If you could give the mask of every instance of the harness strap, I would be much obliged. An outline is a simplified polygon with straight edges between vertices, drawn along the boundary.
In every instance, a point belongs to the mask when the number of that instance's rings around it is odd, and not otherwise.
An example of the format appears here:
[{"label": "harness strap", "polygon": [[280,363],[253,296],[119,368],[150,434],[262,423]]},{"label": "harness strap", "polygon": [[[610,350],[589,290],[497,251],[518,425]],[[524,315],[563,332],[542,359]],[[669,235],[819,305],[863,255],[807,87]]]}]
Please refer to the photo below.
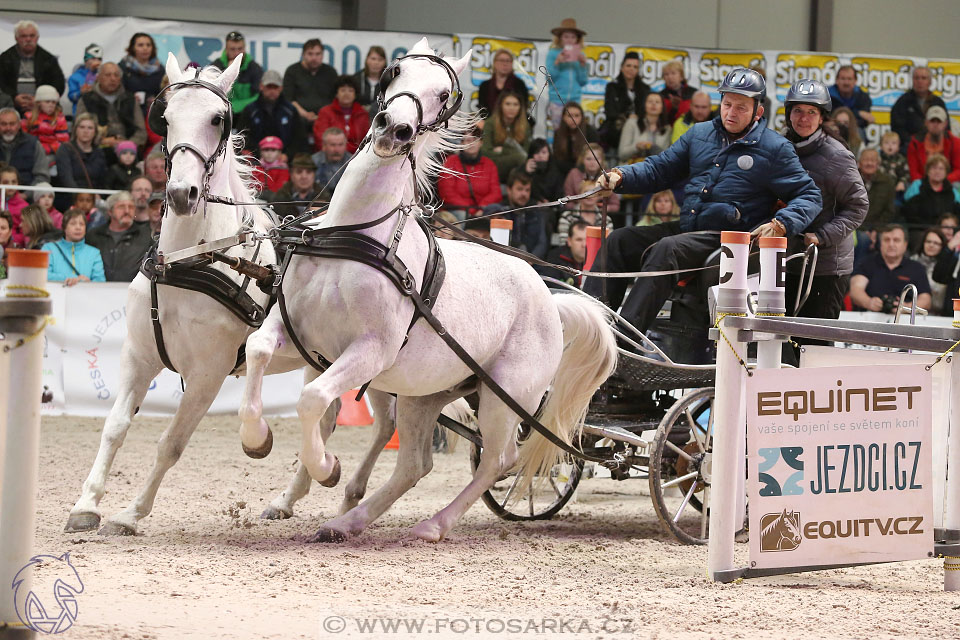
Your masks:
[{"label": "harness strap", "polygon": [[278,229],[275,236],[281,240],[290,239],[298,239],[304,242],[308,239],[313,239],[318,237],[337,233],[343,231],[357,231],[373,227],[387,220],[400,210],[401,206],[400,204],[381,217],[369,222],[349,225],[343,225],[334,227],[311,229]]},{"label": "harness strap", "polygon": [[409,295],[415,306],[420,313],[454,353],[470,368],[480,381],[484,384],[515,413],[520,417],[522,422],[528,425],[557,447],[570,454],[588,461],[599,462],[608,462],[603,458],[589,455],[566,443],[543,425],[512,398],[483,368],[446,330],[444,326],[417,292],[413,291]]},{"label": "harness strap", "polygon": [[280,278],[277,285],[276,290],[277,303],[281,313],[282,321],[292,342],[303,359],[313,368],[322,373],[333,364],[316,351],[316,359],[308,352],[300,340],[295,331],[290,320],[286,306],[282,288],[282,279],[285,274],[290,261],[295,251],[291,250],[285,256],[280,272]]},{"label": "harness strap", "polygon": [[166,350],[163,335],[162,328],[159,317],[157,286],[157,280],[154,275],[150,280],[151,307],[150,312],[155,340],[159,356],[164,367],[175,373],[179,373],[172,363]]}]

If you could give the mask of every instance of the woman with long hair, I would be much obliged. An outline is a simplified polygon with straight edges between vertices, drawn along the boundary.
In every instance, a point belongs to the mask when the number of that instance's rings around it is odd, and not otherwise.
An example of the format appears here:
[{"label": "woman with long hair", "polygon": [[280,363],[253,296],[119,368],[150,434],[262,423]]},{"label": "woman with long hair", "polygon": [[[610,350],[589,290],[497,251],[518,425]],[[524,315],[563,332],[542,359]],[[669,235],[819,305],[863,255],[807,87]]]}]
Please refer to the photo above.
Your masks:
[{"label": "woman with long hair", "polygon": [[[924,231],[922,243],[916,252],[910,258],[920,263],[926,270],[931,289],[931,311],[937,314],[945,313],[944,305],[947,289],[947,285],[936,281],[933,276],[934,270],[941,253],[947,245],[947,241],[938,227],[930,227]],[[948,313],[952,316],[952,305]]]},{"label": "woman with long hair", "polygon": [[64,238],[45,244],[42,249],[49,252],[48,281],[62,281],[67,286],[72,286],[80,282],[94,281],[103,282],[105,278],[101,253],[98,249],[85,243],[86,225],[86,212],[76,208],[71,208],[64,214],[63,225]]},{"label": "woman with long hair", "polygon": [[[564,105],[563,117],[559,127],[555,133],[553,143],[553,155],[556,163],[561,172],[565,174],[575,167],[581,152],[586,144],[599,142],[599,137],[595,128],[585,121],[582,107],[577,102],[570,102]],[[580,134],[581,129],[584,135]]]},{"label": "woman with long hair", "polygon": [[497,167],[500,182],[505,182],[508,174],[513,168],[521,166],[525,162],[530,142],[531,132],[519,95],[510,91],[505,91],[500,94],[492,114],[484,123],[481,153],[492,160]]},{"label": "woman with long hair", "polygon": [[165,73],[163,66],[157,58],[156,44],[151,35],[139,31],[132,36],[126,49],[126,54],[119,63],[123,76],[123,85],[126,91],[135,96],[145,114],[153,100],[159,92],[162,79]]},{"label": "woman with long hair", "polygon": [[356,102],[368,109],[371,119],[378,113],[378,89],[381,76],[386,67],[387,61],[385,49],[378,45],[373,45],[368,50],[363,67],[353,76],[356,81],[358,89]]},{"label": "woman with long hair", "polygon": [[[99,134],[97,117],[91,113],[87,112],[77,116],[74,120],[70,141],[61,145],[56,153],[57,179],[59,186],[78,188],[103,188],[108,172],[106,158],[99,144]],[[62,210],[71,206],[70,194],[59,193],[55,199],[56,208]]]},{"label": "woman with long hair", "polygon": [[[603,162],[602,146],[598,143],[592,143],[583,147],[578,158],[577,166],[569,171],[564,181],[564,195],[569,196],[581,194],[580,188],[584,180],[597,180],[603,172],[603,166],[599,163]],[[620,195],[612,192],[608,192],[605,200],[608,212],[618,212],[620,205]],[[578,202],[567,202],[566,209],[574,209],[578,208]]]},{"label": "woman with long hair", "polygon": [[847,145],[855,157],[859,157],[860,151],[862,146],[862,142],[856,122],[856,118],[852,110],[846,107],[840,107],[833,110],[831,114],[831,119],[833,124],[836,128],[839,136]]},{"label": "woman with long hair", "polygon": [[628,119],[637,119],[643,112],[646,98],[651,88],[639,77],[640,61],[638,53],[632,51],[625,54],[620,67],[620,71],[615,80],[607,84],[605,91],[604,107],[605,121],[600,129],[603,140],[610,149],[618,149],[622,128]]},{"label": "woman with long hair", "polygon": [[550,147],[546,140],[542,138],[536,138],[531,141],[528,151],[528,157],[523,169],[531,178],[531,202],[541,203],[556,200],[563,194],[563,185],[564,177],[560,172],[553,160]]},{"label": "woman with long hair", "polygon": [[650,199],[644,212],[646,214],[637,222],[636,226],[650,226],[675,220],[679,218],[680,208],[676,200],[675,195],[672,190],[667,189],[654,194]]},{"label": "woman with long hair", "polygon": [[46,243],[55,241],[63,237],[62,232],[54,227],[52,222],[47,214],[40,205],[34,204],[25,208],[22,212],[21,229],[26,238],[25,249],[39,249]]},{"label": "woman with long hair", "polygon": [[585,31],[578,28],[575,20],[571,18],[563,19],[560,26],[552,29],[553,39],[549,48],[545,64],[547,71],[553,79],[556,91],[551,86],[547,111],[548,117],[554,129],[559,129],[565,106],[572,102],[576,103],[580,101],[582,90],[588,81],[586,56],[583,51]]},{"label": "woman with long hair", "polygon": [[671,143],[672,128],[665,110],[662,96],[657,93],[651,93],[646,97],[642,118],[628,120],[625,125],[621,136],[618,151],[619,160],[621,164],[628,164],[641,161],[666,149]]}]

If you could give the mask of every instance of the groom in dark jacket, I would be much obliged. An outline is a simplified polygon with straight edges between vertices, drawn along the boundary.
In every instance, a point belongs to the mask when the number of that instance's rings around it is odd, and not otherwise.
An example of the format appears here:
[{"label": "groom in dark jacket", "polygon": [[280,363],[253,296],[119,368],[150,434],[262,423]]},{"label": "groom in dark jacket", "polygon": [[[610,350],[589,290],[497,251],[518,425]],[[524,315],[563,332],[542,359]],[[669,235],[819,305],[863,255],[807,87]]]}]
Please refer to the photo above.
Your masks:
[{"label": "groom in dark jacket", "polygon": [[[675,143],[663,152],[637,164],[615,168],[598,180],[598,185],[626,193],[651,193],[667,189],[688,178],[679,220],[646,227],[624,227],[613,232],[608,239],[608,271],[621,272],[699,268],[720,243],[719,233],[688,233],[694,231],[745,230],[761,236],[791,236],[801,233],[821,210],[821,193],[800,163],[792,144],[765,125],[762,102],[765,96],[765,82],[758,72],[740,67],[730,72],[719,88],[721,95],[720,118],[694,125]],[[638,278],[620,313],[642,331],[648,329],[671,292],[677,276]],[[615,309],[621,304],[628,284],[625,278],[608,280],[609,305]],[[584,290],[597,297],[601,295],[602,279],[587,277]],[[775,211],[778,200],[786,205]],[[598,260],[593,268],[601,269]]]}]

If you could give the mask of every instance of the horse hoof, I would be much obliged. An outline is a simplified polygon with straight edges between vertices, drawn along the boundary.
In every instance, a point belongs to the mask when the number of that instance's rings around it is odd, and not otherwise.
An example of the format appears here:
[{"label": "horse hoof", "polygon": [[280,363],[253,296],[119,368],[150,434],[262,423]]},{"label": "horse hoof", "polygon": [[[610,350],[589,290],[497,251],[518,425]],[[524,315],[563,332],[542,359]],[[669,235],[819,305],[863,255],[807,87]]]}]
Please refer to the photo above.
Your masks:
[{"label": "horse hoof", "polygon": [[99,535],[106,536],[134,536],[137,534],[136,529],[120,523],[112,522],[108,521],[98,532]]},{"label": "horse hoof", "polygon": [[412,530],[412,534],[421,540],[434,543],[440,542],[443,538],[443,536],[438,526],[428,521],[424,521],[416,525]]},{"label": "horse hoof", "polygon": [[341,474],[341,466],[338,458],[335,456],[335,462],[332,470],[329,476],[324,481],[318,482],[323,486],[329,488],[335,487],[339,482]]},{"label": "horse hoof", "polygon": [[315,543],[341,543],[346,541],[349,537],[344,533],[335,529],[325,528],[320,528],[317,532],[308,542]]},{"label": "horse hoof", "polygon": [[254,449],[249,448],[244,445],[242,447],[245,454],[249,457],[255,459],[261,459],[266,457],[271,452],[273,444],[273,438],[272,431],[268,427],[266,440],[261,447]]},{"label": "horse hoof", "polygon": [[282,520],[290,518],[293,514],[292,511],[288,511],[272,506],[268,506],[261,514],[259,518],[269,520]]},{"label": "horse hoof", "polygon": [[96,530],[99,526],[101,518],[98,514],[92,513],[78,513],[69,515],[68,521],[64,529],[65,533],[92,531]]}]

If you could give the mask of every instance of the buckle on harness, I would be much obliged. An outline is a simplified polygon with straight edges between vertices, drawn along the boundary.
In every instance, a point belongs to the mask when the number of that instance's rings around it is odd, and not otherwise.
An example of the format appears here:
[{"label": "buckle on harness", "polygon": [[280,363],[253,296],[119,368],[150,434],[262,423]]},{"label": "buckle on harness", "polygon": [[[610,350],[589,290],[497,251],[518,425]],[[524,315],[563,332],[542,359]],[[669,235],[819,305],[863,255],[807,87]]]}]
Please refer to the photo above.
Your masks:
[{"label": "buckle on harness", "polygon": [[150,316],[152,321],[159,321],[159,311],[157,307],[151,307],[150,310]]}]

